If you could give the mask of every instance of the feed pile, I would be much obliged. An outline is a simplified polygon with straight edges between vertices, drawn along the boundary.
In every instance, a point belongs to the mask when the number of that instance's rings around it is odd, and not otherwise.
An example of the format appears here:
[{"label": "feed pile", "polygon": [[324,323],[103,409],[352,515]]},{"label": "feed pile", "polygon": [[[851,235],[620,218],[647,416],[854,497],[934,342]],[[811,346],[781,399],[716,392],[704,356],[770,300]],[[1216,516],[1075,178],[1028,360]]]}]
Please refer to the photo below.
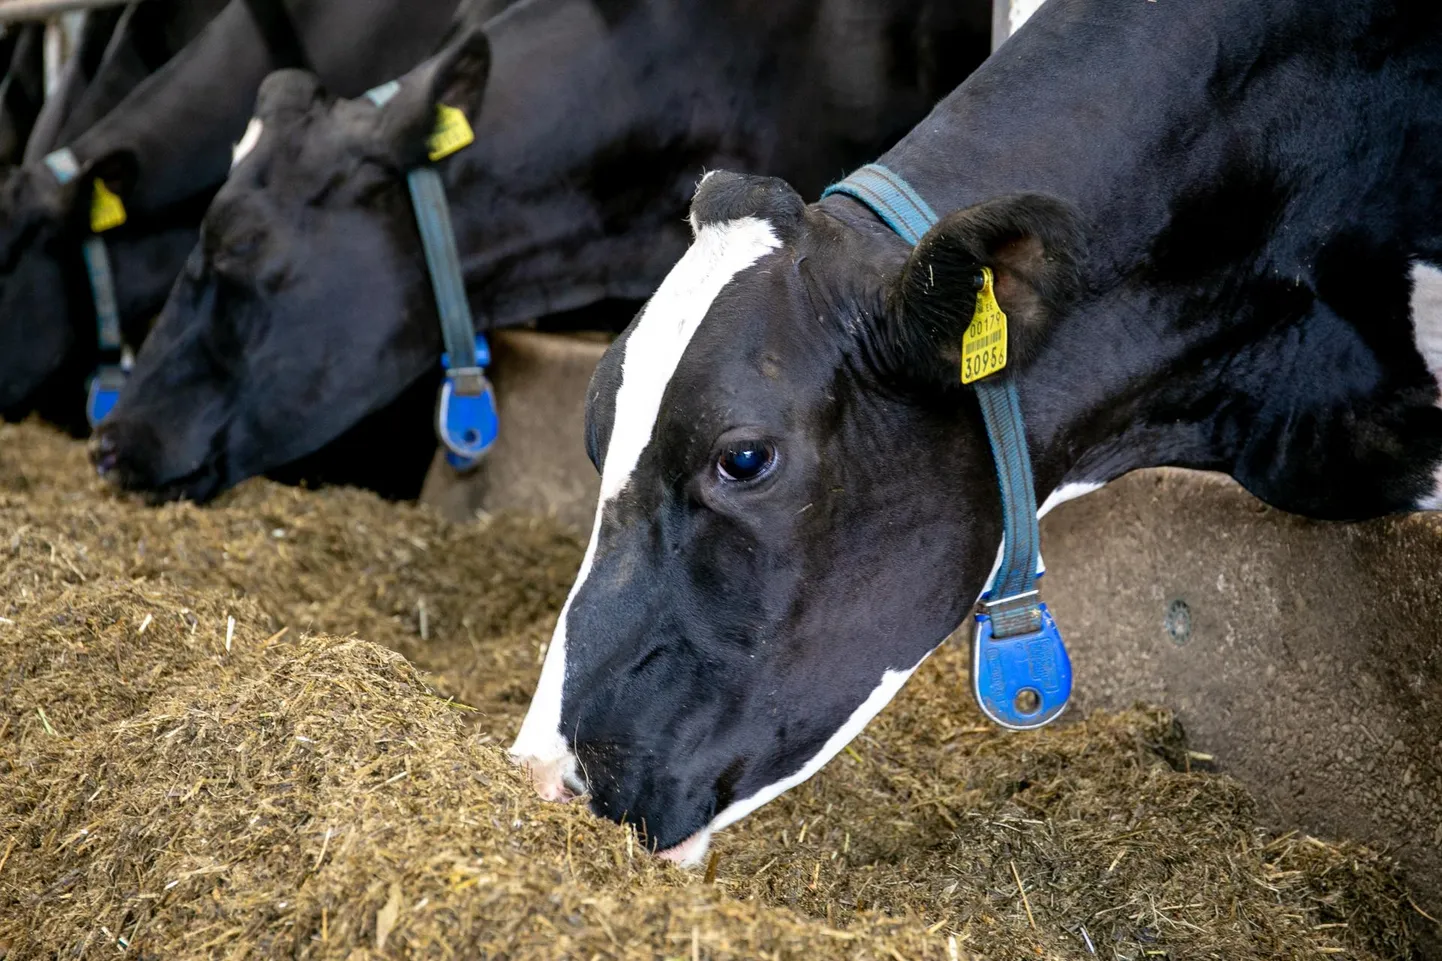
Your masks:
[{"label": "feed pile", "polygon": [[251,482],[212,507],[146,507],[91,482],[78,445],[31,425],[0,428],[0,958],[582,958],[1171,959],[1408,958],[1420,917],[1386,858],[1352,845],[1264,831],[1248,794],[1234,781],[1199,769],[1172,717],[1158,708],[1097,715],[1031,736],[1008,735],[985,724],[965,693],[963,651],[946,648],[921,670],[893,706],[820,775],[721,836],[707,871],[685,872],[648,858],[629,830],[592,818],[581,806],[542,805],[505,757],[583,545],[546,521],[499,517],[461,526],[354,491],[308,492]]}]

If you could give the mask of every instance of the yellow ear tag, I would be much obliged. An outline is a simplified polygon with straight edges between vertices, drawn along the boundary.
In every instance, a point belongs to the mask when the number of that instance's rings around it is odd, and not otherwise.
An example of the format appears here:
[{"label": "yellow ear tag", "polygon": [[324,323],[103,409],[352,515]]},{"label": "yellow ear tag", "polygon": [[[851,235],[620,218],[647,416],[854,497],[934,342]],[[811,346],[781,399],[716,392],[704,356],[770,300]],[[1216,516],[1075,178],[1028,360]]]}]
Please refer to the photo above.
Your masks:
[{"label": "yellow ear tag", "polygon": [[121,198],[107,187],[102,180],[96,179],[94,183],[91,213],[91,230],[95,233],[102,233],[123,225],[127,222],[127,213]]},{"label": "yellow ear tag", "polygon": [[457,152],[473,143],[475,138],[471,125],[465,115],[460,109],[440,103],[437,107],[437,126],[428,141],[429,158],[433,163]]},{"label": "yellow ear tag", "polygon": [[1007,318],[996,300],[991,269],[983,267],[983,286],[977,295],[973,318],[963,337],[962,348],[961,383],[969,384],[1002,370],[1007,365]]}]

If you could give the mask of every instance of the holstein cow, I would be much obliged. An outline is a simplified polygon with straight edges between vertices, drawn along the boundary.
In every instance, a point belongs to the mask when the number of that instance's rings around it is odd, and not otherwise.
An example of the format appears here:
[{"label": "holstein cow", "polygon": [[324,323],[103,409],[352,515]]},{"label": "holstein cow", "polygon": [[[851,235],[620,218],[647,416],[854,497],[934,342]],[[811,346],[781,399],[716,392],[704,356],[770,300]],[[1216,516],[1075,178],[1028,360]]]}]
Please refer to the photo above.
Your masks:
[{"label": "holstein cow", "polygon": [[[513,750],[550,799],[587,791],[596,813],[644,826],[651,846],[678,861],[699,859],[711,834],[810,776],[862,729],[972,608],[996,559],[1003,525],[996,464],[974,389],[960,384],[959,347],[988,283],[1009,321],[1009,358],[996,383],[1017,387],[1037,498],[1054,504],[1140,467],[1172,465],[1227,472],[1270,505],[1317,518],[1361,518],[1440,505],[1442,332],[1442,6],[1422,0],[1214,0],[1205,4],[1053,0],[881,161],[891,192],[836,193],[813,205],[781,180],[718,173],[702,182],[691,204],[692,246],[596,371],[586,432],[603,488],[592,539],[548,651],[538,689]],[[914,248],[888,224],[920,201],[942,216]]]},{"label": "holstein cow", "polygon": [[473,16],[442,53],[404,78],[389,102],[336,100],[306,75],[289,71],[266,81],[245,153],[206,217],[201,242],[136,364],[132,381],[92,446],[100,470],[120,485],[202,498],[318,445],[417,380],[438,372],[443,340],[405,174],[427,160],[427,144],[441,103],[466,114],[475,143],[440,162],[468,291],[484,330],[613,298],[640,300],[652,292],[686,247],[685,205],[703,168],[722,165],[782,174],[814,190],[899,137],[986,55],[991,4],[985,0],[782,0],[759,6],[749,0],[524,0],[493,20]]},{"label": "holstein cow", "polygon": [[241,140],[261,82],[273,69],[307,61],[340,90],[357,93],[413,65],[437,48],[451,22],[457,0],[306,0],[285,7],[284,0],[232,0],[192,43],[138,87],[104,119],[68,143],[75,173],[63,182],[49,163],[32,162],[0,179],[0,410],[26,410],[46,381],[64,398],[83,399],[83,380],[96,363],[96,313],[80,250],[89,233],[94,185],[99,182],[124,205],[125,224],[105,234],[126,343],[138,345],[182,267],[209,199],[230,170],[233,144]]},{"label": "holstein cow", "polygon": [[22,156],[26,162],[35,161],[98,122],[148,76],[159,69],[195,37],[225,5],[228,0],[150,0],[144,3],[87,12],[76,50],[61,72],[56,88],[46,100]]}]

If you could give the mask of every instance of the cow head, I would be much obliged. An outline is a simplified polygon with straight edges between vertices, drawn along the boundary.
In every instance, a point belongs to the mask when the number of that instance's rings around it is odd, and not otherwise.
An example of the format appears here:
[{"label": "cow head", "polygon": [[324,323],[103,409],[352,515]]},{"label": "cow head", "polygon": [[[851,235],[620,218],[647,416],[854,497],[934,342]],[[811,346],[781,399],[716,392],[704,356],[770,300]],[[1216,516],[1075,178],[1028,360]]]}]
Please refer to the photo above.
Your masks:
[{"label": "cow head", "polygon": [[258,96],[257,112],[235,153],[235,166],[203,220],[201,239],[137,359],[130,382],[91,446],[100,473],[122,486],[203,501],[227,486],[313,452],[391,401],[419,378],[440,368],[441,338],[404,173],[424,161],[439,102],[475,111],[489,68],[489,49],[484,33],[473,28],[407,81],[383,112],[368,101],[333,99],[308,72],[282,71],[267,78]]},{"label": "cow head", "polygon": [[859,731],[970,610],[998,553],[1001,519],[995,469],[974,397],[958,383],[958,346],[973,309],[980,267],[995,271],[997,296],[1011,317],[1012,364],[1021,369],[1047,336],[1050,318],[1077,288],[1080,228],[1062,203],[1035,195],[1008,197],[945,217],[913,251],[867,214],[846,225],[778,180],[715,173],[703,181],[692,203],[693,246],[601,364],[590,387],[587,438],[603,487],[591,542],[547,654],[538,690],[513,750],[551,799],[588,791],[595,812],[641,826],[652,847],[682,861],[700,858],[710,834],[810,776]]}]

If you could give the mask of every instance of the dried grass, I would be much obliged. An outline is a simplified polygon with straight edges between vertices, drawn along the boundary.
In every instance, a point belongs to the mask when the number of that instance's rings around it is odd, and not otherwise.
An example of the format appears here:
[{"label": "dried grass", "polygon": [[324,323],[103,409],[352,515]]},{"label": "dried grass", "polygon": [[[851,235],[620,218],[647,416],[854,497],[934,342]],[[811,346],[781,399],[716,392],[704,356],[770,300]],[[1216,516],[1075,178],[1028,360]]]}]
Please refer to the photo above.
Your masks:
[{"label": "dried grass", "polygon": [[305,492],[252,482],[206,511],[179,505],[152,510],[113,496],[89,480],[76,445],[33,426],[0,427],[0,958],[311,958],[421,957],[510,959],[947,958],[1401,959],[1411,957],[1410,930],[1419,923],[1388,860],[1354,845],[1263,831],[1249,795],[1231,779],[1193,770],[1181,732],[1166,712],[1149,708],[1093,717],[1033,736],[1011,736],[985,725],[965,694],[959,651],[942,652],[860,739],[822,774],[721,837],[708,873],[685,873],[646,857],[626,830],[591,817],[582,807],[540,804],[504,757],[581,546],[546,522],[506,517],[460,526],[352,491]]}]

